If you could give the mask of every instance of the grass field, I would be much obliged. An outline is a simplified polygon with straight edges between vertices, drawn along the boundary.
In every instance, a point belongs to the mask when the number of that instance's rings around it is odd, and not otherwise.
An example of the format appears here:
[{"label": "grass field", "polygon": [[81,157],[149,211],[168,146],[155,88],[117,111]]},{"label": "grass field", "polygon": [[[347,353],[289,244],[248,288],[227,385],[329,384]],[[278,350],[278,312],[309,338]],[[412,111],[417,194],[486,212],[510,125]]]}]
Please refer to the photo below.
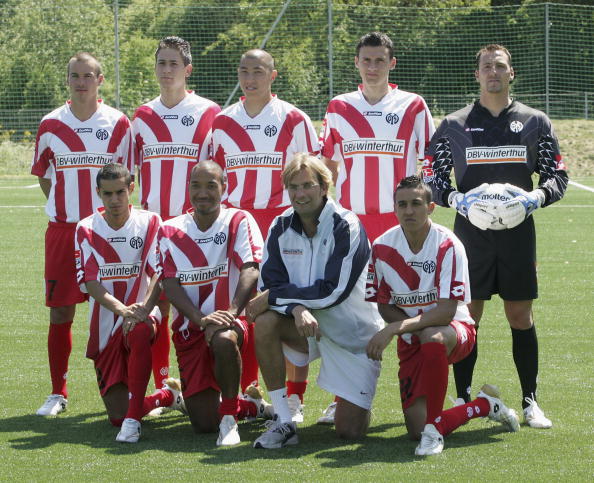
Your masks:
[{"label": "grass field", "polygon": [[[424,460],[413,457],[415,444],[406,438],[401,412],[396,374],[395,346],[391,346],[383,366],[368,437],[359,443],[348,443],[338,440],[331,429],[313,424],[331,397],[315,386],[316,364],[311,367],[310,385],[306,394],[305,422],[299,430],[300,445],[273,451],[255,450],[250,445],[262,430],[258,423],[240,423],[241,446],[225,449],[215,448],[216,435],[194,435],[186,418],[174,413],[143,422],[143,439],[135,446],[115,443],[116,430],[108,424],[98,393],[91,361],[84,358],[87,329],[87,307],[81,304],[74,325],[74,347],[69,375],[70,403],[68,411],[56,419],[45,419],[33,415],[50,390],[46,350],[48,310],[43,306],[43,238],[47,219],[42,208],[43,200],[39,188],[26,189],[36,181],[28,177],[0,179],[0,215],[3,222],[1,260],[2,272],[0,303],[4,314],[0,336],[2,356],[2,389],[0,393],[0,452],[3,461],[0,480],[52,481],[56,480],[117,481],[157,480],[244,481],[373,481],[513,481],[593,481],[594,413],[589,403],[593,390],[594,359],[592,352],[594,309],[594,248],[593,193],[570,186],[564,200],[535,214],[539,235],[540,298],[534,306],[540,345],[540,403],[554,423],[552,430],[534,430],[523,426],[519,434],[504,433],[498,426],[484,420],[474,420],[447,438],[444,454]],[[484,381],[500,385],[505,402],[520,411],[519,384],[511,356],[511,336],[498,299],[488,304],[481,328],[479,359],[475,376],[475,391]],[[454,215],[451,210],[437,209],[434,220],[449,226]],[[594,178],[578,178],[577,182],[594,187]]]}]

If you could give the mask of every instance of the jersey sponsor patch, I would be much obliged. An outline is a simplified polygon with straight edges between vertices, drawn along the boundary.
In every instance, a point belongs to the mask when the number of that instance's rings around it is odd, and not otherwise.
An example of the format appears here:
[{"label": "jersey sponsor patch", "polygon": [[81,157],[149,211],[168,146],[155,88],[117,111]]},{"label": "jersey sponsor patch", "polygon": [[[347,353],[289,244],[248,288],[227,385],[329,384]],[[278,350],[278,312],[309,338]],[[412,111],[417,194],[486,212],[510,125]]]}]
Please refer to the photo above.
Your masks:
[{"label": "jersey sponsor patch", "polygon": [[143,147],[143,156],[145,161],[167,157],[170,158],[183,158],[195,160],[198,158],[198,146],[194,144],[163,143],[165,142],[157,144],[148,144]]},{"label": "jersey sponsor patch", "polygon": [[57,170],[64,170],[74,168],[76,169],[81,168],[100,168],[109,163],[113,162],[113,157],[111,154],[103,153],[80,153],[72,152],[74,153],[60,154],[56,154],[55,157]]},{"label": "jersey sponsor patch", "polygon": [[116,263],[103,265],[99,267],[99,276],[101,281],[114,280],[125,280],[138,277],[140,274],[142,262],[131,264],[126,264]]},{"label": "jersey sponsor patch", "polygon": [[434,304],[438,299],[438,292],[436,287],[426,292],[413,292],[404,294],[391,292],[391,304],[394,304],[400,307],[420,307]]},{"label": "jersey sponsor patch", "polygon": [[280,169],[282,168],[282,153],[278,152],[264,153],[255,153],[243,153],[235,155],[230,155],[225,157],[226,167],[229,171],[245,168],[257,168]]},{"label": "jersey sponsor patch", "polygon": [[470,147],[466,148],[466,161],[468,165],[485,164],[516,163],[527,164],[527,150],[526,146],[497,146],[493,147]]},{"label": "jersey sponsor patch", "polygon": [[362,139],[342,141],[342,150],[345,157],[356,155],[387,155],[400,158],[404,157],[405,141],[397,139],[395,140],[385,140],[369,138],[362,138]]},{"label": "jersey sponsor patch", "polygon": [[227,262],[211,267],[201,267],[190,270],[177,272],[176,277],[179,278],[180,285],[202,285],[209,284],[221,278],[227,277],[228,273],[228,264]]}]

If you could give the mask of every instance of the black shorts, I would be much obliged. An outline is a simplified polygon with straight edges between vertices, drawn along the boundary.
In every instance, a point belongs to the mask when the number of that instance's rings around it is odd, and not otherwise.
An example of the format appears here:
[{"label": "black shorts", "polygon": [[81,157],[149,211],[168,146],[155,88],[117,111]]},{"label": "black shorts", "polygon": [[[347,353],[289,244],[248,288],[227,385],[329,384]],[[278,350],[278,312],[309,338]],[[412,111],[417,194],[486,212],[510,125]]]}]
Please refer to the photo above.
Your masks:
[{"label": "black shorts", "polygon": [[499,294],[503,300],[515,301],[536,299],[538,295],[536,261],[536,237],[533,217],[529,218],[513,229],[497,231],[489,230],[483,231],[473,225],[461,215],[457,214],[454,227],[454,232],[464,244],[469,262],[469,270],[471,293],[471,298],[477,300],[490,300],[492,294]]}]

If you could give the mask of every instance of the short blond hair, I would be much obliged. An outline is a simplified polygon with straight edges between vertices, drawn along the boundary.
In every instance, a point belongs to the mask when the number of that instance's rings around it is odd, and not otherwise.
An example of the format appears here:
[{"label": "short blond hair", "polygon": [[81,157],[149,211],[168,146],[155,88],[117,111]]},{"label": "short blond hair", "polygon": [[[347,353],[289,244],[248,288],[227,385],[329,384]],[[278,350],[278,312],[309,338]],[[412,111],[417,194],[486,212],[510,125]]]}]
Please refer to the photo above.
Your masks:
[{"label": "short blond hair", "polygon": [[287,189],[291,180],[300,170],[308,170],[312,176],[316,178],[321,187],[326,190],[329,190],[332,185],[332,175],[330,171],[323,161],[317,157],[311,155],[307,153],[297,153],[289,163],[285,167],[282,173],[282,180],[285,187]]}]

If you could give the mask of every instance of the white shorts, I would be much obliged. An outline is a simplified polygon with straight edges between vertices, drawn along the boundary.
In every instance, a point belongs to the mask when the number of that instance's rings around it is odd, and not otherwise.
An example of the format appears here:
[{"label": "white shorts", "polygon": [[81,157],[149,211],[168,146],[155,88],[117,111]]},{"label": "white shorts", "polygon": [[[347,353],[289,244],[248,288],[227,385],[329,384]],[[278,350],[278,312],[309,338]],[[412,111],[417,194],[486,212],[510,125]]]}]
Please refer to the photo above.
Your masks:
[{"label": "white shorts", "polygon": [[302,367],[321,357],[320,371],[317,380],[319,387],[366,410],[370,410],[375,393],[381,365],[378,361],[373,361],[368,358],[365,352],[359,353],[353,353],[339,346],[326,337],[322,337],[319,342],[313,337],[308,338],[309,352],[303,353],[295,350],[283,343],[283,352],[286,358],[296,366]]}]

